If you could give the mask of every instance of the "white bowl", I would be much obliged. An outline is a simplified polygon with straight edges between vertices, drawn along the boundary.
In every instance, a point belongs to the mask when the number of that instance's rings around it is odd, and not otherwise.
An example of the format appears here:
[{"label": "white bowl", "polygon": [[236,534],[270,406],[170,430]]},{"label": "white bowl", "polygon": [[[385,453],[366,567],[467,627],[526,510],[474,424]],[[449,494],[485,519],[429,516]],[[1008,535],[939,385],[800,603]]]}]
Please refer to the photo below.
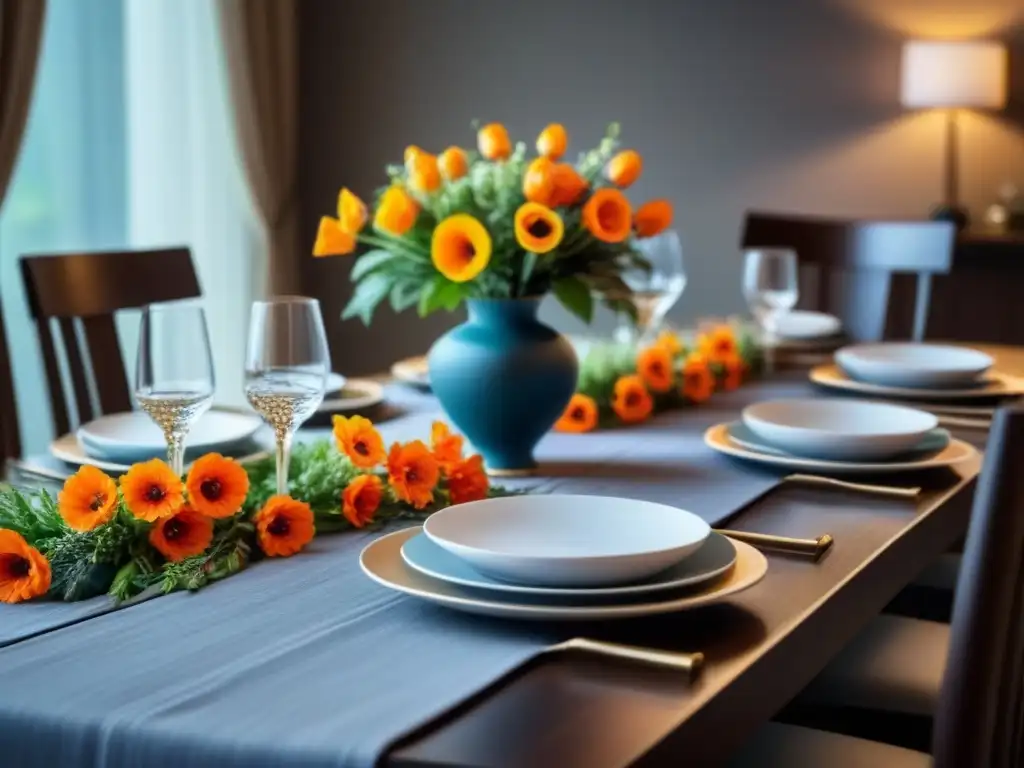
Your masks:
[{"label": "white bowl", "polygon": [[779,316],[776,321],[775,334],[782,339],[818,339],[832,337],[840,333],[842,329],[841,322],[835,316],[818,312],[798,310],[793,310]]},{"label": "white bowl", "polygon": [[969,348],[941,345],[906,343],[855,344],[838,350],[835,355],[835,361],[851,378],[880,385],[917,388],[938,388],[968,385],[978,381],[983,374],[990,369],[994,361],[989,355]]},{"label": "white bowl", "polygon": [[600,496],[540,494],[489,499],[453,506],[430,515],[423,528],[428,538],[487,576],[515,583],[543,586],[601,586],[639,581],[671,566],[699,548],[711,531],[707,523],[690,512],[651,502]]},{"label": "white bowl", "polygon": [[938,418],[932,414],[903,406],[845,399],[792,399],[763,402],[746,407],[742,414],[744,424],[765,441],[793,454],[822,459],[856,461],[888,459],[914,448],[926,434],[938,426]]}]

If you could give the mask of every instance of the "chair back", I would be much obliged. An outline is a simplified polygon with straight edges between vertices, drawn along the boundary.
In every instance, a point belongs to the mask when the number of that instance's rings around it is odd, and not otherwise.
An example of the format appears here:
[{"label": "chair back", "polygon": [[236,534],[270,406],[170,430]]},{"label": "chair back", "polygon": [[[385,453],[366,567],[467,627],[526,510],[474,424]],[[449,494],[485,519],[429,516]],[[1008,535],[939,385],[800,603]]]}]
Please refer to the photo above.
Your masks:
[{"label": "chair back", "polygon": [[909,337],[920,341],[925,333],[932,275],[948,273],[952,263],[956,238],[955,226],[948,222],[924,221],[853,221],[748,211],[741,243],[743,248],[766,247],[788,247],[797,253],[800,270],[800,307],[833,313],[841,318],[848,335],[855,340],[868,341]]},{"label": "chair back", "polygon": [[7,460],[13,458],[21,458],[21,445],[12,369],[2,308],[0,306],[0,478],[4,475],[4,466]]},{"label": "chair back", "polygon": [[994,419],[983,468],[977,486],[954,605],[949,655],[933,731],[934,765],[938,768],[981,766],[988,768],[1013,768],[1024,764],[1024,471],[1024,407],[1002,408]]},{"label": "chair back", "polygon": [[[21,266],[31,314],[36,322],[50,397],[56,435],[70,431],[69,406],[74,405],[77,425],[103,414],[131,410],[132,404],[127,375],[114,320],[116,312],[162,302],[198,297],[201,293],[188,247],[168,249],[22,256]],[[65,390],[57,355],[57,339],[62,348],[70,382],[70,393]]]}]

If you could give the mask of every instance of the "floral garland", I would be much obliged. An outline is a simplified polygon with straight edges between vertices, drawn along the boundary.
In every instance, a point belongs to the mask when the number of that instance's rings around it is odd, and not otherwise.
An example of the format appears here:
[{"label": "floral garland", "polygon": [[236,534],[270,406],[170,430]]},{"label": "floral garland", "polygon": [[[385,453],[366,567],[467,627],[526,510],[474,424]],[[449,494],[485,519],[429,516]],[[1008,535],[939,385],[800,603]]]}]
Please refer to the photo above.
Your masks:
[{"label": "floral garland", "polygon": [[66,481],[56,500],[44,491],[28,496],[13,489],[0,490],[0,602],[13,603],[45,596],[70,602],[106,593],[120,602],[153,587],[166,593],[181,589],[194,590],[243,570],[250,562],[266,557],[286,557],[302,551],[315,535],[379,524],[401,517],[420,518],[446,506],[503,494],[504,490],[490,487],[480,455],[463,458],[463,438],[438,421],[433,425],[430,446],[419,440],[393,444],[387,453],[381,436],[369,419],[334,417],[334,440],[295,446],[289,474],[290,496],[276,494],[275,461],[270,458],[247,467],[218,454],[208,454],[195,461],[183,481],[159,458],[133,465],[117,482],[96,468],[86,465]]},{"label": "floral garland", "polygon": [[664,331],[654,343],[637,351],[633,346],[603,346],[591,351],[582,364],[577,390],[555,427],[557,431],[575,433],[588,432],[598,428],[643,422],[658,411],[706,402],[717,391],[737,389],[760,364],[760,353],[751,335],[736,324],[717,323],[699,330],[691,349],[675,332]]}]

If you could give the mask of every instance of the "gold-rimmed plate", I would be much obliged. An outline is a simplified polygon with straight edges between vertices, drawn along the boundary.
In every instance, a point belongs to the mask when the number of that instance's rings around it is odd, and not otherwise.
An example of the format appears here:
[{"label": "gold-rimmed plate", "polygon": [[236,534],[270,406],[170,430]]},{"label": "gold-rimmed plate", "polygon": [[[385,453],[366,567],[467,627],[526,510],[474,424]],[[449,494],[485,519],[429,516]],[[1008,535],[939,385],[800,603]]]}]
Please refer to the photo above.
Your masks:
[{"label": "gold-rimmed plate", "polygon": [[810,373],[810,379],[813,383],[834,390],[877,397],[919,400],[951,401],[986,400],[1020,396],[1024,395],[1024,380],[996,371],[991,371],[980,380],[977,386],[966,388],[943,388],[929,389],[889,386],[860,381],[850,378],[834,363],[814,367]]}]

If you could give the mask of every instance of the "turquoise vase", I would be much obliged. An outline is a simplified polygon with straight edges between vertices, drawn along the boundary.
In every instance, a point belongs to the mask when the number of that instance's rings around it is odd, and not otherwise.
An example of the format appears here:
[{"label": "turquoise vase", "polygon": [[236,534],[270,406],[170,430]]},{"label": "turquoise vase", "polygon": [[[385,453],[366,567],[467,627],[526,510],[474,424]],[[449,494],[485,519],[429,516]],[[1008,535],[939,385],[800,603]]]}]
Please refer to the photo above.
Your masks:
[{"label": "turquoise vase", "polygon": [[540,299],[468,300],[469,320],[441,337],[432,347],[428,357],[431,387],[451,420],[482,456],[489,473],[499,475],[528,474],[536,468],[533,449],[562,414],[577,386],[578,364],[574,350],[565,338],[536,318]]}]

